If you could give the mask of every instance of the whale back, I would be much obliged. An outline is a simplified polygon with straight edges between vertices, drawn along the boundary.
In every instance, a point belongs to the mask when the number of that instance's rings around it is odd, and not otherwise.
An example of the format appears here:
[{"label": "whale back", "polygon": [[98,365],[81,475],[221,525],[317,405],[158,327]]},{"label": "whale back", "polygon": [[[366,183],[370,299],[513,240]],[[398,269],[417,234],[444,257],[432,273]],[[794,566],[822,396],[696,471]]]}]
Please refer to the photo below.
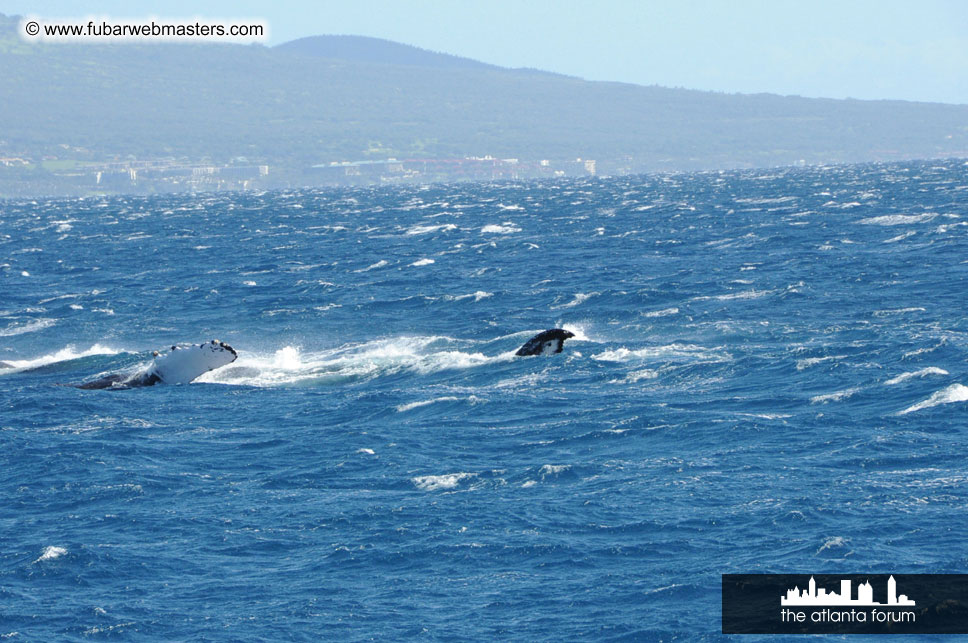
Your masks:
[{"label": "whale back", "polygon": [[575,336],[570,331],[555,328],[544,331],[533,337],[518,349],[516,356],[527,356],[551,354],[562,352],[564,340]]},{"label": "whale back", "polygon": [[237,352],[230,346],[216,339],[210,342],[197,345],[181,346],[174,346],[168,351],[156,356],[152,365],[147,371],[146,376],[166,384],[186,384],[207,372],[234,362],[237,358]]}]

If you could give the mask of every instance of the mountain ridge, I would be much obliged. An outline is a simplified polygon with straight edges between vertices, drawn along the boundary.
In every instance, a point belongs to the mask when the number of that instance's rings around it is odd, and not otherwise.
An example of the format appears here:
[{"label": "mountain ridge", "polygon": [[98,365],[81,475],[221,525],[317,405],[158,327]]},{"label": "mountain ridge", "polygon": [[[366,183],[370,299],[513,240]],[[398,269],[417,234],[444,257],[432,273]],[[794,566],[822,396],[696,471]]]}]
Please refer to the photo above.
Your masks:
[{"label": "mountain ridge", "polygon": [[369,36],[336,34],[303,37],[272,46],[273,51],[350,62],[456,70],[494,71],[568,77],[562,74],[527,67],[513,68],[496,65],[474,59],[426,49],[412,45]]},{"label": "mountain ridge", "polygon": [[304,37],[288,41],[271,48],[276,51],[327,58],[360,62],[455,69],[490,69],[496,70],[504,68],[472,59],[428,50],[415,46],[379,38],[356,35],[333,34]]}]

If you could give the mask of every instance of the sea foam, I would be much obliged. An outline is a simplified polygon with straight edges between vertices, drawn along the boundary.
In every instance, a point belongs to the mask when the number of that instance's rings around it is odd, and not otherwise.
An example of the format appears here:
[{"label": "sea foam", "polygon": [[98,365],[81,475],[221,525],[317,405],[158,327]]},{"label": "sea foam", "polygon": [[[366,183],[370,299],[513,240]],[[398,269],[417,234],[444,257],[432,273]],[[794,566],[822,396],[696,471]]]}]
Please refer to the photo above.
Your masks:
[{"label": "sea foam", "polygon": [[935,406],[952,403],[968,401],[968,387],[956,383],[932,394],[930,397],[899,412],[898,415],[903,415]]},{"label": "sea foam", "polygon": [[421,476],[412,478],[413,484],[419,489],[425,491],[436,491],[453,489],[457,487],[462,480],[476,476],[474,473],[459,472],[450,474]]}]

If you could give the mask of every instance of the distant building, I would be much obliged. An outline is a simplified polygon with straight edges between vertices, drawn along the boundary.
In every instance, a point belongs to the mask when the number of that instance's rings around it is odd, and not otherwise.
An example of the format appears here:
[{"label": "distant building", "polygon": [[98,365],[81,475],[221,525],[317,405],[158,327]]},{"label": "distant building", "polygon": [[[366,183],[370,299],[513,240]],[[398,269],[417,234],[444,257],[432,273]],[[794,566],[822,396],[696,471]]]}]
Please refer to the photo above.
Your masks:
[{"label": "distant building", "polygon": [[474,181],[596,175],[596,161],[577,159],[573,161],[556,162],[546,159],[538,161],[522,161],[517,158],[496,158],[490,155],[473,157],[442,159],[403,159],[389,158],[385,160],[343,161],[317,164],[309,168],[309,174],[322,184],[356,184],[399,182],[423,182]]},{"label": "distant building", "polygon": [[873,589],[869,581],[858,586],[858,603],[863,604],[869,604],[873,603]]}]

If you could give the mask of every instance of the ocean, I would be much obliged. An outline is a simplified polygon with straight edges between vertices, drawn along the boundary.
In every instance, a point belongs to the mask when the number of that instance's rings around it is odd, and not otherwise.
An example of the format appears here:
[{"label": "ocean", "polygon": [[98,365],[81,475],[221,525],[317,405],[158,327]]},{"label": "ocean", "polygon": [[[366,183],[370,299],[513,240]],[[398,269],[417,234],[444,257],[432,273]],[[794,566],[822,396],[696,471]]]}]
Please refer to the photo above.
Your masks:
[{"label": "ocean", "polygon": [[[0,639],[5,641],[180,640],[718,640],[720,635],[720,578],[723,573],[960,573],[968,571],[968,316],[968,162],[954,160],[522,182],[0,201],[0,519]],[[145,367],[155,349],[216,339],[232,344],[240,358],[186,385],[93,391],[64,386]],[[576,333],[556,356],[514,357],[514,351],[536,332],[557,326]]]}]

